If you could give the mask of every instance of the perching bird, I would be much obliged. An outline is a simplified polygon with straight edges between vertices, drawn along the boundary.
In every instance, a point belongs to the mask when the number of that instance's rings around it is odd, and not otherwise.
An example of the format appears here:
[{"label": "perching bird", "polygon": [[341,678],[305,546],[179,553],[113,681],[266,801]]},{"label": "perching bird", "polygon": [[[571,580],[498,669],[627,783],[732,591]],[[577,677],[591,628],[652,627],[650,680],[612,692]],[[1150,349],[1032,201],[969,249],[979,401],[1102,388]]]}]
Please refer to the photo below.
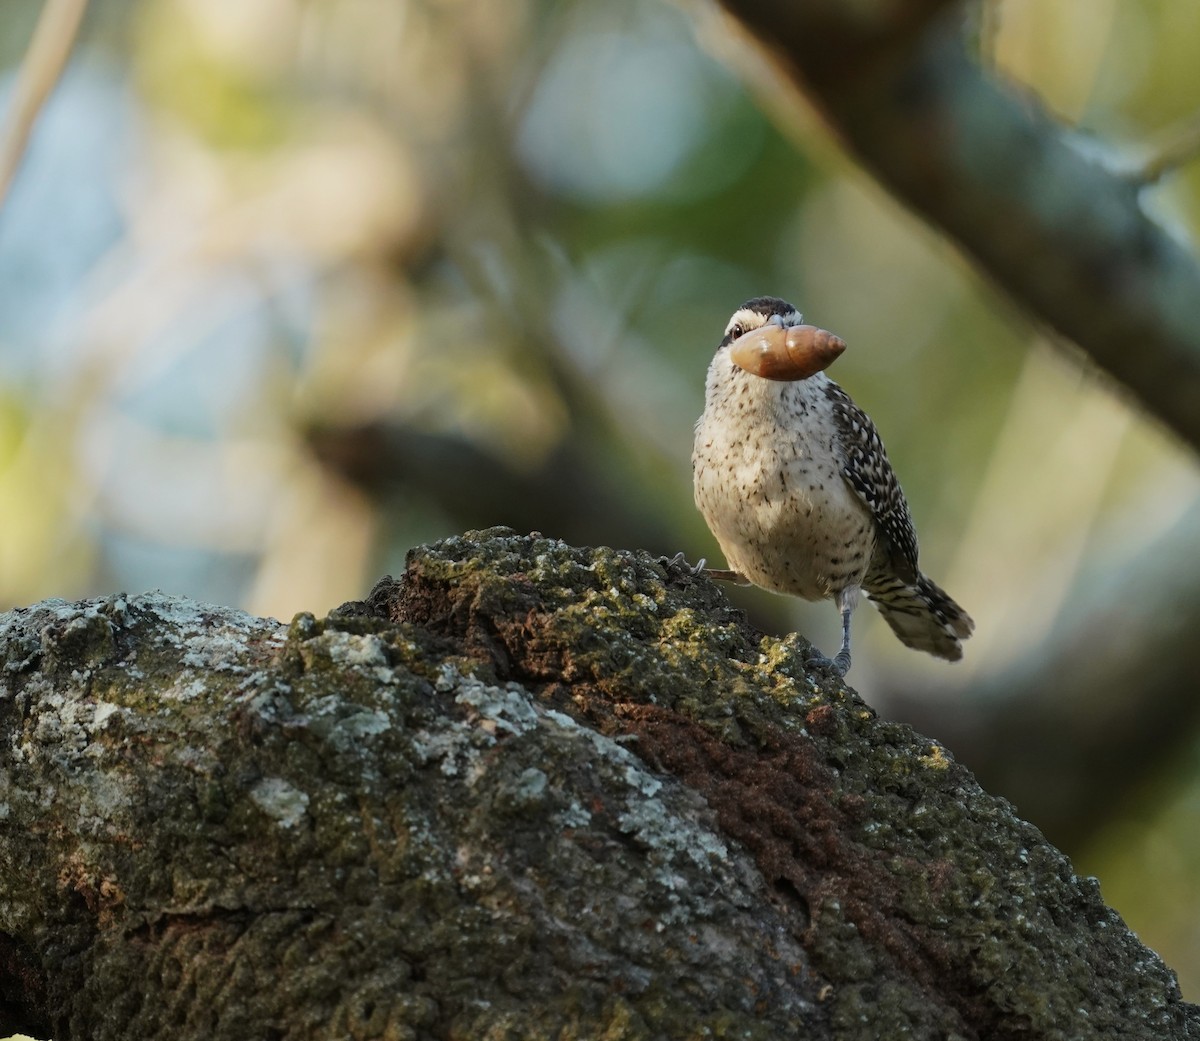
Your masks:
[{"label": "perching bird", "polygon": [[695,501],[725,555],[730,571],[712,573],[809,600],[833,599],[842,614],[842,646],[832,663],[843,675],[850,667],[850,619],[861,591],[867,593],[903,644],[953,661],[962,657],[961,643],[975,628],[972,619],[918,568],[918,544],[909,509],[873,422],[823,370],[846,345],[830,333],[802,324],[802,316],[786,301],[762,296],[746,302],[733,315],[708,370],[704,411],[696,424],[693,463]]}]

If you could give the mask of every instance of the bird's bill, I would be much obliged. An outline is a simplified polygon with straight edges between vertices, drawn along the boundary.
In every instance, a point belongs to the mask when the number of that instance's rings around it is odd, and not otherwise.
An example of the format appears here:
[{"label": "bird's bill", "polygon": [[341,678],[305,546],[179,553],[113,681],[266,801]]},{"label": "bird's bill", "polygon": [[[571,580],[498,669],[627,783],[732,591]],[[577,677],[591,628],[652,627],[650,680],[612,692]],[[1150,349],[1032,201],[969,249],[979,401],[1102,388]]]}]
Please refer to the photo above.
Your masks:
[{"label": "bird's bill", "polygon": [[826,330],[810,325],[784,326],[769,324],[741,336],[730,345],[730,359],[746,372],[768,379],[780,381],[793,381],[805,379],[827,368],[846,348],[845,341]]}]

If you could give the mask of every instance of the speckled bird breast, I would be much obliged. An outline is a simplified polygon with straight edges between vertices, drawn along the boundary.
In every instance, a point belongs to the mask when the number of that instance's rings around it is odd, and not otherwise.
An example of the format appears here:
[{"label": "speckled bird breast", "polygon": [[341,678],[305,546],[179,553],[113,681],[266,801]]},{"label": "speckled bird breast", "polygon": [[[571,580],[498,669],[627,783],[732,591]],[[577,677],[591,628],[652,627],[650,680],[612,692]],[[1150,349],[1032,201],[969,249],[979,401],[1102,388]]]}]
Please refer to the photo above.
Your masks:
[{"label": "speckled bird breast", "polygon": [[776,383],[740,371],[718,352],[710,368],[704,412],[697,424],[693,455],[695,501],[721,546],[729,567],[762,587],[812,600],[826,599],[847,586],[861,584],[875,546],[874,524],[866,507],[841,475],[842,459],[833,407],[824,389],[831,381],[822,373],[798,382]]}]

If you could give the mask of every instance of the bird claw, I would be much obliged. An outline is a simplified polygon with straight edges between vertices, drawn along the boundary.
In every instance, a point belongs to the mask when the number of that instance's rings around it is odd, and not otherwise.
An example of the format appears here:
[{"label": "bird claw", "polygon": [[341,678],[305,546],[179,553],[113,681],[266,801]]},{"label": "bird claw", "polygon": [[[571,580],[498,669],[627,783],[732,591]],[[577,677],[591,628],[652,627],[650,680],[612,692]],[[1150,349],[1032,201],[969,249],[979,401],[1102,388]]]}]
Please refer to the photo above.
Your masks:
[{"label": "bird claw", "polygon": [[813,668],[831,669],[843,678],[849,670],[851,662],[851,657],[849,652],[845,650],[841,651],[831,658],[813,649],[805,661],[806,666]]},{"label": "bird claw", "polygon": [[699,562],[694,566],[688,563],[684,551],[680,551],[668,559],[665,555],[659,558],[667,568],[680,568],[689,572],[692,577],[698,577],[706,571],[706,558],[700,558]]}]

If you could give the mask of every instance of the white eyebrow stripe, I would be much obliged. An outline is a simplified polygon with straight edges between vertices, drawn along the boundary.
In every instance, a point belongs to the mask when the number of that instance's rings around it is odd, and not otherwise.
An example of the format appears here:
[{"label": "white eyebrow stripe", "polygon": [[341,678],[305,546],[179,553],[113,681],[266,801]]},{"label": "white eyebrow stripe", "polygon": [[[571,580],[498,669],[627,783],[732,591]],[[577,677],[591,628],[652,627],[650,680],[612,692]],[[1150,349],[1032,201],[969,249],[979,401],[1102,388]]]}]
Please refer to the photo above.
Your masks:
[{"label": "white eyebrow stripe", "polygon": [[744,331],[751,331],[760,328],[773,318],[780,318],[785,327],[803,324],[803,315],[797,311],[792,311],[785,315],[765,315],[751,308],[741,308],[733,314],[724,331],[727,337],[735,326],[741,325]]},{"label": "white eyebrow stripe", "polygon": [[743,308],[734,313],[726,327],[724,334],[728,335],[735,326],[740,325],[747,331],[759,328],[766,323],[767,317],[749,308]]}]

